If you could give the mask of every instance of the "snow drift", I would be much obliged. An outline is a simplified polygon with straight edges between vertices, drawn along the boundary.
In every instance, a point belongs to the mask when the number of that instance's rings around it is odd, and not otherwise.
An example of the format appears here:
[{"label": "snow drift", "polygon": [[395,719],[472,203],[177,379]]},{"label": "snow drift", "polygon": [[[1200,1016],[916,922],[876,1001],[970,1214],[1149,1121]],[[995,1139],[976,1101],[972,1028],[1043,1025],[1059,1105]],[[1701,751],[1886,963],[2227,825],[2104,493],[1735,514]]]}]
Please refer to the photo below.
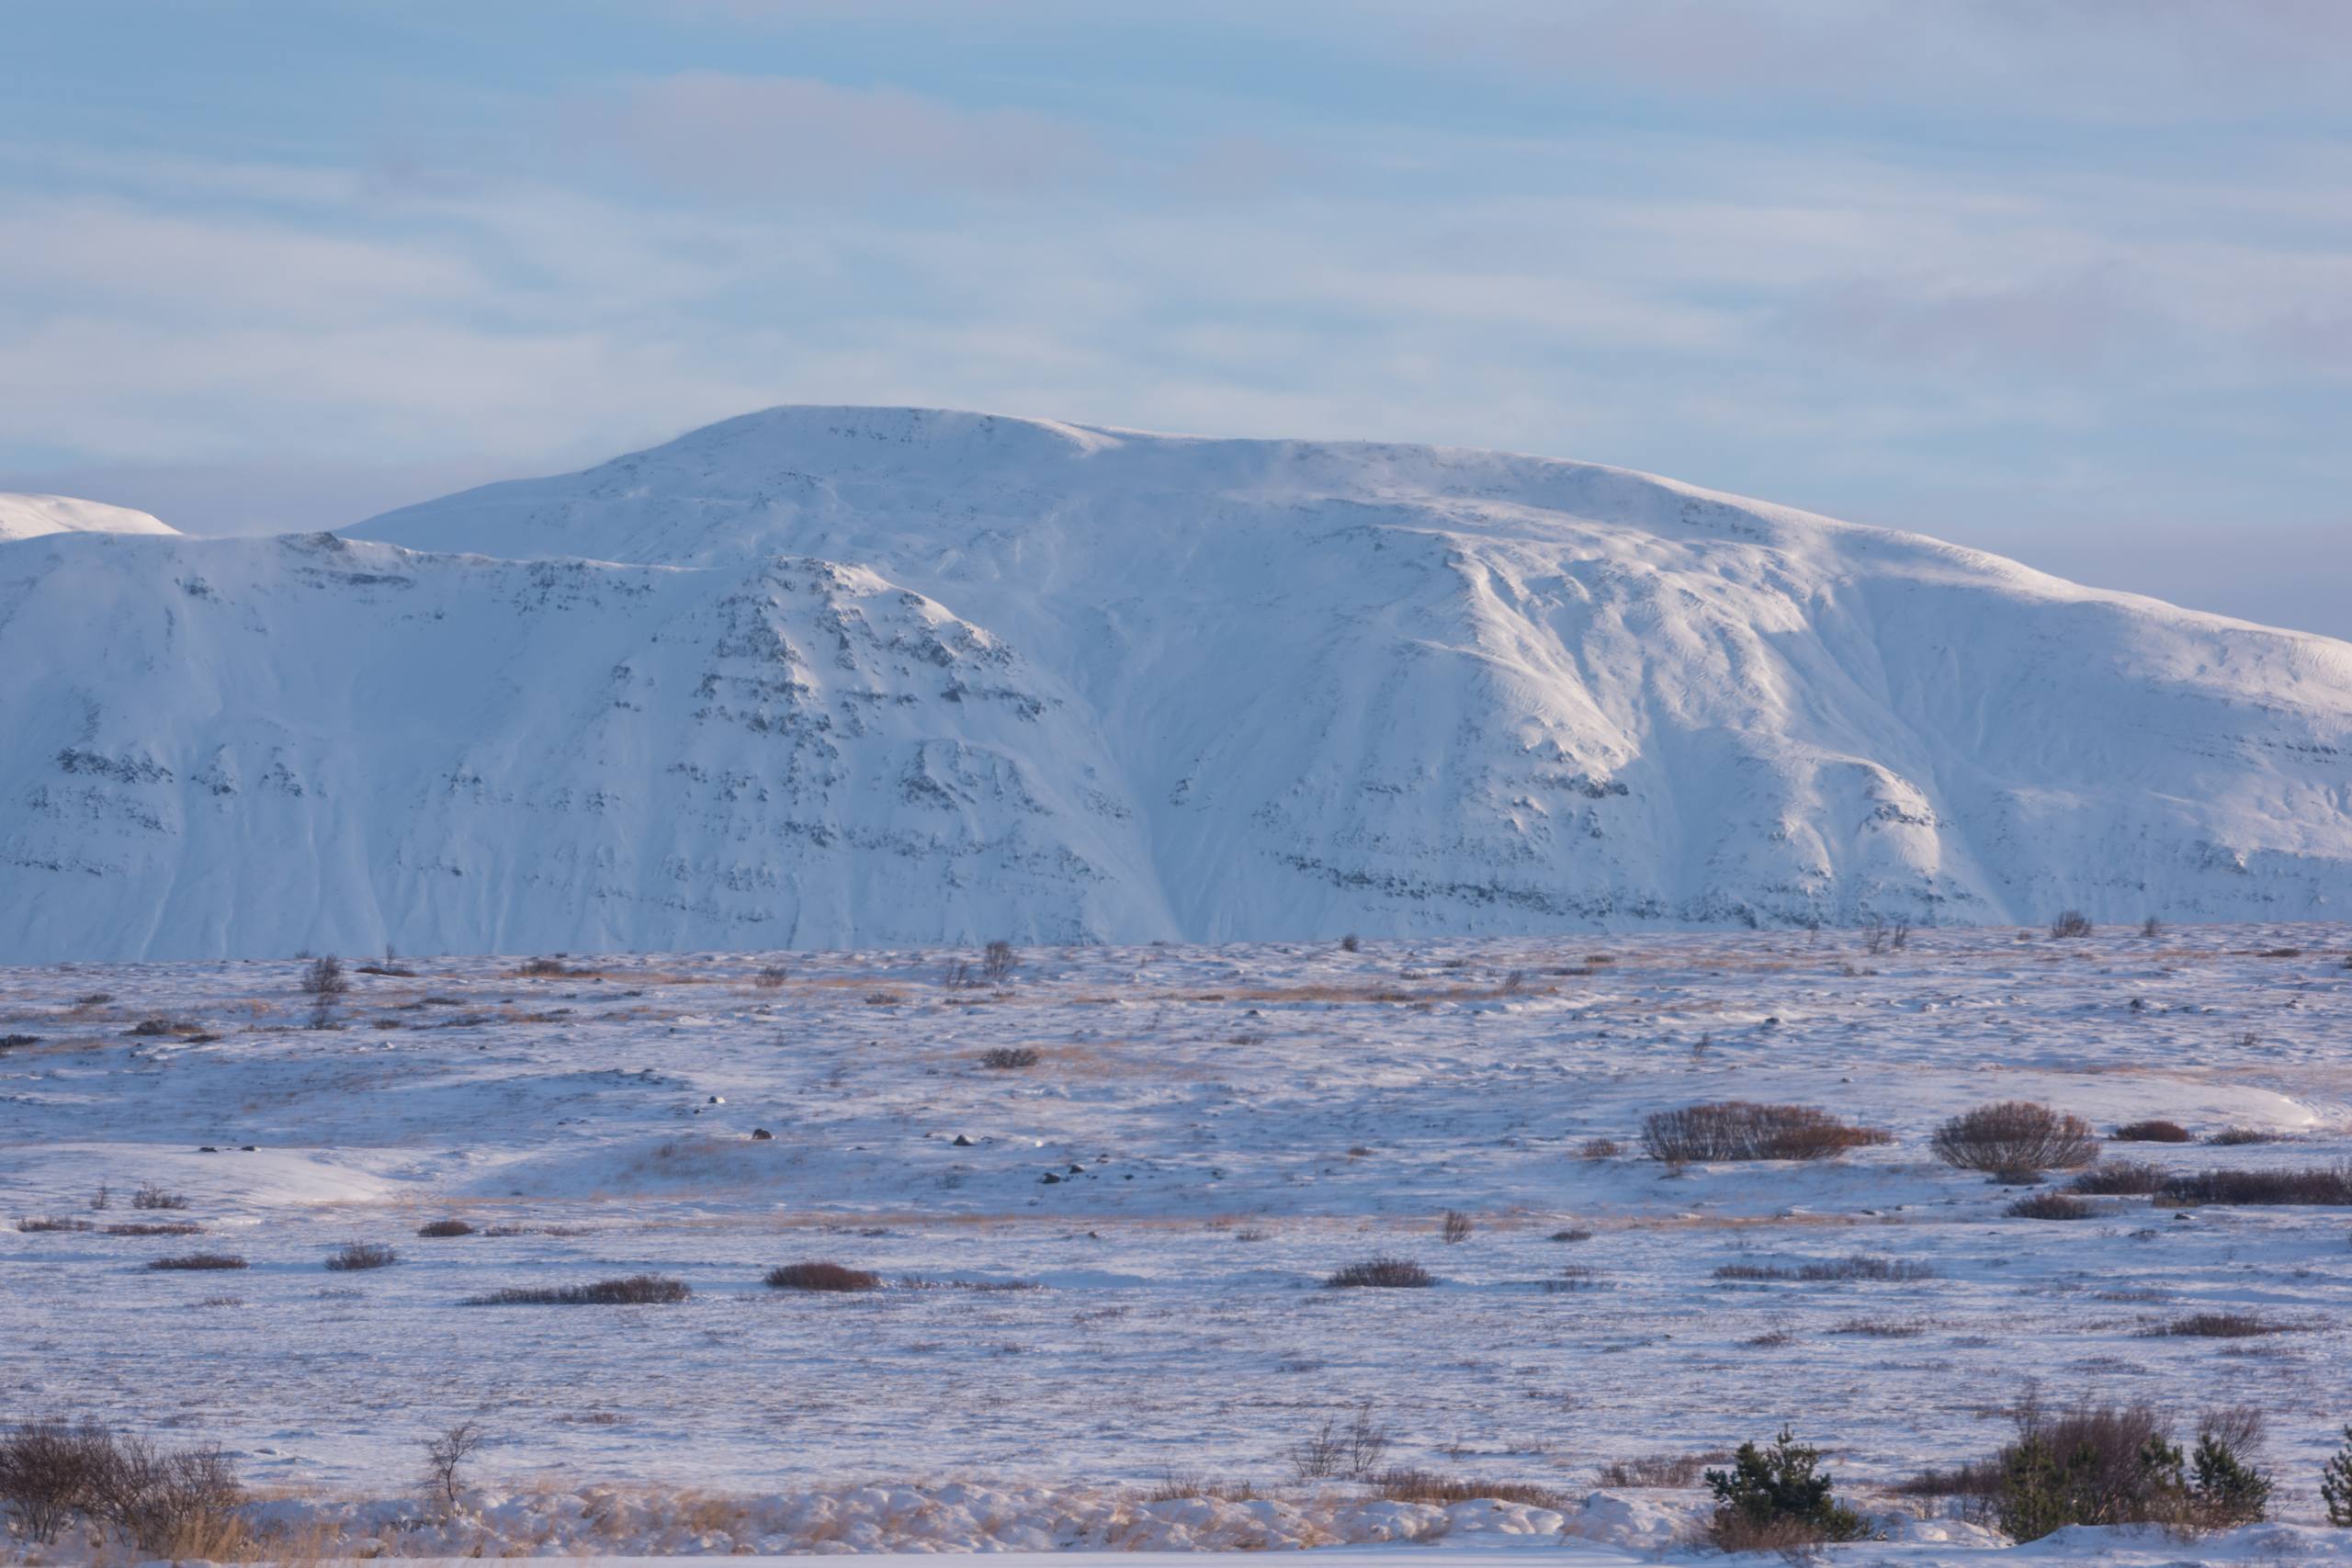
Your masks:
[{"label": "snow drift", "polygon": [[1984,554],[1584,463],[1424,446],[1192,439],[926,410],[786,408],[741,417],[576,475],[487,486],[330,535],[250,541],[53,536],[0,545],[0,712],[16,744],[0,761],[0,959],[161,957],[321,950],[748,949],[966,941],[1206,940],[1904,919],[1934,923],[2034,921],[2070,905],[2103,919],[2324,919],[2352,889],[2352,646],[2076,586]]}]

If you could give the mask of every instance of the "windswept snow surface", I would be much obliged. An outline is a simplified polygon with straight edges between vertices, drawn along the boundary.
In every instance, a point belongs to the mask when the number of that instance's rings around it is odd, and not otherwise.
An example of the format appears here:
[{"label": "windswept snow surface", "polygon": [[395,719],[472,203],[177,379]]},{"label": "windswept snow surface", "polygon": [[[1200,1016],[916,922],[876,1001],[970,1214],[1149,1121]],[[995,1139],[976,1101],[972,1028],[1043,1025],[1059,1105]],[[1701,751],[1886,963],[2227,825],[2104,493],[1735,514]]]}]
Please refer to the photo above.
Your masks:
[{"label": "windswept snow surface", "polygon": [[577,475],[492,486],[375,519],[342,537],[139,541],[54,536],[0,546],[0,720],[15,743],[0,759],[0,958],[193,957],[344,951],[797,949],[986,940],[1116,942],[1850,923],[1869,910],[1944,925],[2038,921],[2070,905],[2105,919],[2325,918],[2352,893],[2352,646],[2075,586],[1984,555],[1589,464],[1424,446],[1199,440],[923,410],[785,409],[742,417]]},{"label": "windswept snow surface", "polygon": [[[2352,1157],[2352,933],[2305,925],[2106,930],[2075,942],[2018,931],[1923,931],[1900,950],[1803,931],[1303,945],[1029,948],[1000,988],[949,987],[973,952],[630,956],[534,976],[511,959],[405,960],[314,1016],[293,963],[98,964],[0,971],[1,1100],[0,1185],[15,1215],[92,1226],[0,1233],[0,1417],[56,1410],[230,1449],[251,1481],[285,1491],[264,1516],[344,1550],[415,1555],[810,1551],[1242,1549],[1403,1540],[1568,1545],[1594,1563],[1669,1550],[1706,1515],[1704,1489],[1604,1486],[1610,1461],[1722,1452],[1790,1422],[1891,1540],[1841,1554],[1853,1562],[2341,1561],[2352,1535],[2318,1529],[2318,1469],[2352,1412],[2352,1207],[2166,1207],[2109,1196],[2070,1223],[2008,1217],[2020,1190],[1938,1164],[1928,1137],[1948,1115],[1997,1099],[2044,1100],[2097,1125],[2169,1117],[2200,1141],[2106,1148],[2175,1171],[2330,1166]],[[2015,1551],[1950,1504],[1901,1497],[1894,1482],[1993,1452],[2030,1384],[2048,1401],[2151,1399],[2186,1424],[2210,1405],[2261,1405],[2276,1522],[2192,1544],[2117,1531],[2074,1532]],[[1639,1151],[1647,1112],[1725,1098],[1820,1105],[1894,1137],[1831,1160],[1663,1167]],[[1395,1439],[1385,1463],[1551,1490],[1557,1504],[1388,1502],[1374,1485],[1296,1478],[1291,1456],[1318,1424],[1364,1407]],[[458,1519],[438,1520],[411,1485],[423,1437],[470,1416],[492,1434]],[[650,1272],[686,1281],[693,1299],[663,1306],[464,1306],[476,1293]],[[886,1289],[831,1296],[765,1290],[770,1267],[810,1259],[877,1271]],[[1325,1290],[1331,1269],[1382,1254],[1415,1258],[1440,1278],[1426,1290]],[[2274,1331],[2233,1339],[2163,1332],[2199,1313],[2245,1314]],[[239,1272],[149,1271],[152,1259],[200,1247],[243,1257]],[[329,1273],[326,1257],[354,1239],[398,1249],[389,1269]],[[1861,1257],[1889,1277],[1803,1279],[1800,1269]],[[201,1224],[195,1237],[108,1234],[157,1219]],[[185,1211],[130,1207],[146,1182],[187,1198]],[[429,1240],[416,1227],[452,1215],[477,1234]],[[1023,1046],[1035,1063],[991,1068],[984,1053]],[[1449,1208],[1474,1225],[1456,1246],[1439,1233]],[[1250,1484],[1261,1496],[1159,1495]],[[2233,1127],[2275,1142],[2204,1142]]]},{"label": "windswept snow surface", "polygon": [[74,498],[51,495],[0,492],[0,542],[65,533],[88,533],[178,536],[177,531],[144,512]]}]

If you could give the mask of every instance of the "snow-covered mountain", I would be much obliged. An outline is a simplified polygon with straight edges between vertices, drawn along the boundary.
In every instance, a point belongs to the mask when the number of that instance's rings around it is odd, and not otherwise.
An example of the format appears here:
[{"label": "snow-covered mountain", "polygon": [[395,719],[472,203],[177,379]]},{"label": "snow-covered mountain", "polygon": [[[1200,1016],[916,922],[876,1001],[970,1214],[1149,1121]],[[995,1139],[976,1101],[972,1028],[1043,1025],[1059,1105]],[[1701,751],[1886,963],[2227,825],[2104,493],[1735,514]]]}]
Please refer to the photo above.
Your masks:
[{"label": "snow-covered mountain", "polygon": [[147,513],[90,501],[55,495],[0,492],[0,542],[64,532],[90,532],[174,536],[178,532]]},{"label": "snow-covered mountain", "polygon": [[972,941],[1204,940],[1814,920],[2036,921],[2068,905],[2113,919],[2326,918],[2352,899],[2352,646],[2075,586],[1986,555],[1583,463],[1416,446],[1201,440],[927,410],[785,408],[736,419],[576,475],[488,486],[330,535],[232,540],[58,536],[0,545],[0,712],[16,744],[0,760],[0,957],[22,960],[323,951],[765,948]]}]

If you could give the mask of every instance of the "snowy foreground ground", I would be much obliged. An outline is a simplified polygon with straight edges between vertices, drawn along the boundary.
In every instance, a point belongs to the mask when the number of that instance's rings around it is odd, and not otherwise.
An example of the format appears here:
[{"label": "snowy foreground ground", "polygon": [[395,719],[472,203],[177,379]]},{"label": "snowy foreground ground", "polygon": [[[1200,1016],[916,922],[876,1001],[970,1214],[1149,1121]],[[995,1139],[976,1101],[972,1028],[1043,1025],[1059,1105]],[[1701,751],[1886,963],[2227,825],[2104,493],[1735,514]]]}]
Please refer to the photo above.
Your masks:
[{"label": "snowy foreground ground", "polygon": [[[2352,975],[2343,927],[2234,925],[2054,941],[2036,931],[1930,931],[1873,956],[1849,933],[1027,951],[1003,987],[946,987],[952,952],[570,959],[582,973],[533,978],[513,959],[401,960],[413,976],[359,976],[322,1029],[292,962],[0,969],[0,1188],[10,1213],[98,1228],[0,1232],[0,1419],[62,1413],[228,1448],[265,1504],[325,1554],[1216,1550],[1437,1541],[1449,1559],[1517,1546],[1576,1563],[1655,1561],[1705,1517],[1704,1488],[1603,1486],[1609,1462],[1722,1451],[1792,1423],[1888,1539],[1832,1552],[1852,1562],[2352,1561],[2352,1533],[2321,1526],[2317,1471],[2352,1406],[2352,1208],[2164,1208],[2122,1197],[2070,1224],[2006,1218],[2017,1192],[1935,1162],[1927,1135],[1947,1115],[1996,1099],[2041,1099],[2107,1127],[2147,1116],[2277,1135],[2247,1146],[2110,1145],[2172,1168],[2317,1166],[2352,1157]],[[2030,1382],[2043,1394],[2265,1407],[2276,1522],[2199,1540],[2075,1530],[2024,1548],[1892,1483],[1996,1449]],[[1645,1112],[1724,1099],[1805,1102],[1894,1132],[1896,1142],[1830,1161],[1667,1168],[1639,1153]],[[1363,1410],[1394,1439],[1385,1463],[1555,1490],[1561,1505],[1395,1503],[1346,1481],[1297,1479],[1291,1456],[1324,1419]],[[478,1292],[643,1272],[685,1280],[691,1301],[651,1306],[464,1306]],[[468,1416],[492,1434],[456,1520],[420,1502],[421,1439]],[[1736,1281],[1716,1269],[1864,1256],[1928,1266],[1927,1279]],[[833,1296],[767,1290],[768,1268],[814,1258],[880,1271],[889,1289]],[[1323,1290],[1332,1269],[1385,1253],[1417,1258],[1442,1279],[1428,1291]],[[2280,1331],[2229,1340],[2158,1332],[2209,1310],[2254,1314]],[[199,1247],[244,1257],[241,1272],[150,1271],[150,1259]],[[330,1273],[323,1260],[353,1239],[397,1248],[391,1268]],[[198,1223],[200,1237],[107,1235],[129,1221]],[[133,1211],[141,1183],[187,1197],[186,1211]],[[1024,1045],[1034,1065],[992,1069],[983,1052]],[[417,1226],[452,1216],[477,1234],[426,1240]],[[1449,1208],[1475,1227],[1458,1245],[1440,1235]]]}]

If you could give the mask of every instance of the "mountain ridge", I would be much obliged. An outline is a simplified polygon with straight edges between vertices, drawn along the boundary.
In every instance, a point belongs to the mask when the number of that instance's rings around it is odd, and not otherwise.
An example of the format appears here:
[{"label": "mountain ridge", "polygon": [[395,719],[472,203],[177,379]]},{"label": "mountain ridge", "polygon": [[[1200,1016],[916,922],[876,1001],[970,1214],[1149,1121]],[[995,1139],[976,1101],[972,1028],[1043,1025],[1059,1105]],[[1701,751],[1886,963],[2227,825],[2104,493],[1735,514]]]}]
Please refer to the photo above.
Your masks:
[{"label": "mountain ridge", "polygon": [[787,408],[742,416],[576,474],[490,485],[329,534],[269,540],[141,540],[132,552],[57,536],[0,547],[0,655],[29,672],[0,703],[21,744],[0,775],[0,869],[34,892],[0,915],[0,959],[346,951],[695,949],[1474,933],[1530,935],[1655,924],[2037,921],[2069,905],[2103,919],[2316,918],[2352,893],[2352,646],[2070,584],[1994,556],[1592,464],[1397,444],[1218,441],[937,411]]}]

